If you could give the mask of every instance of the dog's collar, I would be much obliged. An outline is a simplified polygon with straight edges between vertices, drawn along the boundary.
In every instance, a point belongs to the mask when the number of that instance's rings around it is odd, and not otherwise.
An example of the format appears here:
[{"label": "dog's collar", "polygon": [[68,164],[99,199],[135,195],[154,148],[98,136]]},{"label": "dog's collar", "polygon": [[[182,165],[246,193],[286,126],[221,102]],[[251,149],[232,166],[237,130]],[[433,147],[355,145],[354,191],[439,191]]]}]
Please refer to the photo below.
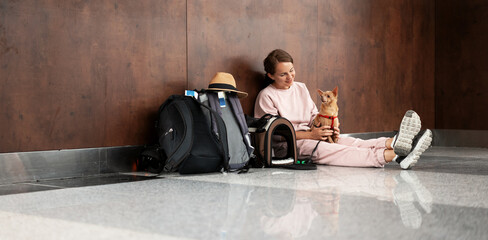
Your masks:
[{"label": "dog's collar", "polygon": [[[319,114],[317,115],[320,117],[321,117],[325,118],[330,119],[332,120],[331,125],[331,129],[333,129],[334,124],[334,120],[338,117],[336,116],[330,116]],[[321,126],[317,126],[313,125],[317,128]]]},{"label": "dog's collar", "polygon": [[330,116],[319,114],[317,115],[324,118],[332,119],[332,120],[338,117],[336,116]]}]

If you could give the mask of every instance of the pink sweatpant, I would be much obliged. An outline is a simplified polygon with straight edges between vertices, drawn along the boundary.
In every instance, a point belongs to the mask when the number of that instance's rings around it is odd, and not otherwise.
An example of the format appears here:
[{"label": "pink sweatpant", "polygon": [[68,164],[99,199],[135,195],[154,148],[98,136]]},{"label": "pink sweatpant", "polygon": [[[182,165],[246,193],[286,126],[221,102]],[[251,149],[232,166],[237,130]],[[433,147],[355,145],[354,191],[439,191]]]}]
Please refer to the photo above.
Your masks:
[{"label": "pink sweatpant", "polygon": [[[364,140],[358,138],[348,137],[344,137],[340,136],[338,143],[333,144],[321,141],[312,157],[313,162],[317,164],[323,164],[339,166],[371,167],[383,167],[386,163],[384,156],[384,152],[386,149],[385,143],[388,138],[383,137],[374,139]],[[297,140],[297,149],[299,158],[304,158],[310,156],[310,155],[317,144],[317,140],[304,139],[304,140]]]}]

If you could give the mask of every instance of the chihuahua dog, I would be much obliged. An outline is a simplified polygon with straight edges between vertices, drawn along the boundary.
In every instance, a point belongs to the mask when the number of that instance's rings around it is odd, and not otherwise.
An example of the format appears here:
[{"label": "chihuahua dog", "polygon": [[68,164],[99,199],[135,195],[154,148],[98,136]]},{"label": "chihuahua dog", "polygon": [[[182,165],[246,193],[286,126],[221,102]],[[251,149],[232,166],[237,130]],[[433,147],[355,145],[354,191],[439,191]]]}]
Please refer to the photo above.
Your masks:
[{"label": "chihuahua dog", "polygon": [[[337,104],[338,92],[338,88],[337,86],[331,91],[326,91],[324,92],[319,89],[317,91],[320,96],[322,101],[319,113],[313,121],[313,127],[330,126],[332,131],[335,127],[339,127],[339,123],[338,114],[339,109]],[[337,143],[338,138],[334,135],[328,137],[327,141],[331,143]]]}]

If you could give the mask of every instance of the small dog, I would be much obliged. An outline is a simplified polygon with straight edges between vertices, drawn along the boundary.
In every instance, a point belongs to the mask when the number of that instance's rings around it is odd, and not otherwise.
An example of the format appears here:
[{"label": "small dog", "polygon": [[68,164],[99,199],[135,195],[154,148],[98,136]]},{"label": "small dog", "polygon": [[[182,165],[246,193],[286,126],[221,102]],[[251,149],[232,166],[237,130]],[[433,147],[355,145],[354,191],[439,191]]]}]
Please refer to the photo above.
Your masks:
[{"label": "small dog", "polygon": [[[313,121],[313,127],[317,128],[323,126],[331,126],[331,131],[335,127],[339,127],[339,123],[338,114],[339,109],[337,104],[338,92],[338,88],[337,86],[331,91],[326,91],[324,92],[319,89],[317,91],[320,96],[322,101],[319,113]],[[327,141],[331,143],[335,143],[339,140],[334,135],[328,137]]]}]

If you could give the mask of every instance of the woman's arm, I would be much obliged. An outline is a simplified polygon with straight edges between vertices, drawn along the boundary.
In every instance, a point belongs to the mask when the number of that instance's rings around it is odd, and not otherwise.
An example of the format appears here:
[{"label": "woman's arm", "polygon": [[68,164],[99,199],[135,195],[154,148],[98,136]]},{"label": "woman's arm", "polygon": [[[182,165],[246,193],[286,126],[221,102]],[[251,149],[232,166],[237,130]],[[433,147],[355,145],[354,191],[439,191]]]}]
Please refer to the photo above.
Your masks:
[{"label": "woman's arm", "polygon": [[313,139],[312,136],[312,132],[308,131],[296,131],[296,138],[297,140],[306,139]]},{"label": "woman's arm", "polygon": [[337,137],[340,133],[340,132],[339,128],[335,128],[335,131],[331,130],[329,126],[325,126],[321,127],[317,127],[319,128],[314,127],[309,131],[296,131],[296,136],[297,140],[303,139],[322,140],[326,140],[328,136],[337,135]]},{"label": "woman's arm", "polygon": [[254,116],[255,118],[259,118],[266,114],[276,115],[280,115],[278,113],[278,109],[276,108],[271,96],[264,90],[262,90],[258,95],[256,101],[255,100]]}]

